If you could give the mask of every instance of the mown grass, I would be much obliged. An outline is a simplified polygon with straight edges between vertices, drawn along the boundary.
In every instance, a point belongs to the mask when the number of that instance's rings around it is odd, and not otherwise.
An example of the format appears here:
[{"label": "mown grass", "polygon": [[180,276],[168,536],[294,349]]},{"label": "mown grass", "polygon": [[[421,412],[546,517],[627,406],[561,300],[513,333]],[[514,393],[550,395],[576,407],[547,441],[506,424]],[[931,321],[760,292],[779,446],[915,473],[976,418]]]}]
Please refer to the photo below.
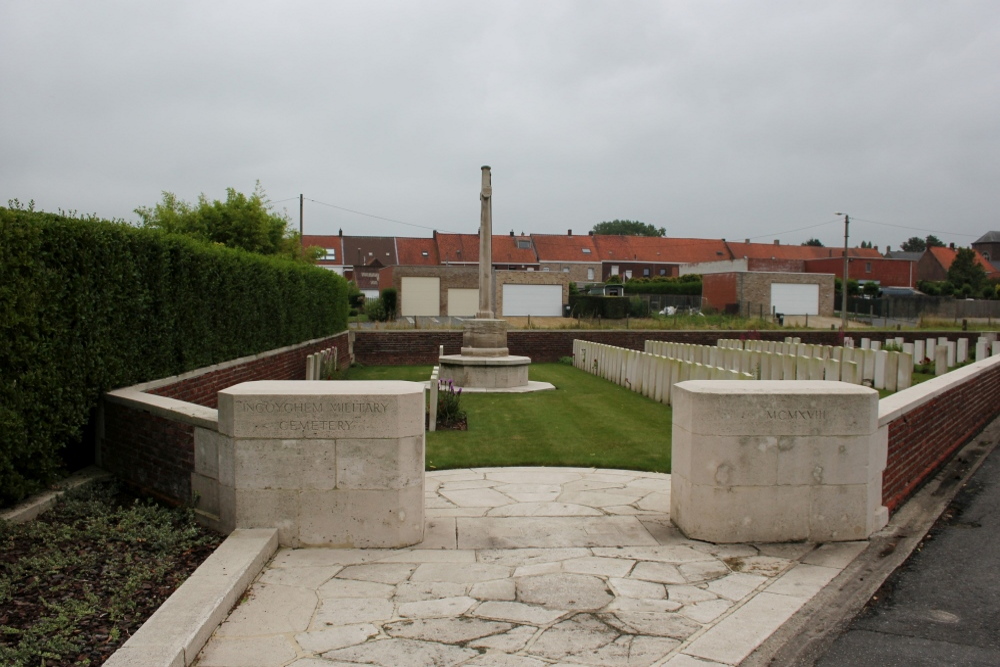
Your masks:
[{"label": "mown grass", "polygon": [[[564,364],[533,364],[529,370],[531,380],[553,383],[555,390],[524,394],[489,394],[463,393],[461,400],[468,417],[468,431],[436,431],[426,433],[426,459],[428,469],[439,469],[496,466],[560,466],[613,468],[660,472],[670,472],[671,408]],[[431,366],[352,368],[346,373],[346,379],[424,381],[430,376]]]}]

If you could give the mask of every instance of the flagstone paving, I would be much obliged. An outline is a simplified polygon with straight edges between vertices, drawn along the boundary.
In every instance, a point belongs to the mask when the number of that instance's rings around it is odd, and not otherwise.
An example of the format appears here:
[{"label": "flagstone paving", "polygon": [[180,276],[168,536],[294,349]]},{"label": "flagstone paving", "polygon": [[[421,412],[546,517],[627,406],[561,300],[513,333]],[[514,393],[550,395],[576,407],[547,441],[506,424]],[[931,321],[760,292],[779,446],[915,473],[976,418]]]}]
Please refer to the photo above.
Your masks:
[{"label": "flagstone paving", "polygon": [[282,549],[206,645],[195,664],[201,667],[342,667],[364,665],[420,667],[459,666],[534,667],[570,665],[700,667],[737,664],[856,557],[867,543],[716,545],[687,539],[669,523],[670,475],[610,470],[550,468],[504,468],[429,472],[426,477],[426,541],[412,548],[392,550]]}]

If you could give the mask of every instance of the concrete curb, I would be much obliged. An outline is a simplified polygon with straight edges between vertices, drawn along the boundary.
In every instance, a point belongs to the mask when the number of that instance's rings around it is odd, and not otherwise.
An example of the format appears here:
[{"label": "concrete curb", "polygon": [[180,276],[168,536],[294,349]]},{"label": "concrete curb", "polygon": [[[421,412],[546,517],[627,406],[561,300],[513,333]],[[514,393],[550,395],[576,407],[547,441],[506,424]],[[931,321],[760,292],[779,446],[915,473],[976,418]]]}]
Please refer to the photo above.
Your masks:
[{"label": "concrete curb", "polygon": [[870,538],[868,547],[846,568],[742,662],[739,667],[759,667],[781,665],[811,667],[829,648],[882,585],[910,556],[951,502],[989,455],[1000,443],[1000,418],[996,418],[969,442],[892,517],[888,525]]},{"label": "concrete curb", "polygon": [[16,523],[23,523],[34,519],[55,505],[59,497],[65,492],[100,479],[111,478],[111,474],[95,466],[89,466],[60,481],[57,488],[32,497],[18,505],[10,509],[0,513],[0,520]]},{"label": "concrete curb", "polygon": [[127,642],[104,663],[106,667],[186,667],[193,663],[202,648],[277,550],[277,529],[237,529],[216,550],[166,601]]}]

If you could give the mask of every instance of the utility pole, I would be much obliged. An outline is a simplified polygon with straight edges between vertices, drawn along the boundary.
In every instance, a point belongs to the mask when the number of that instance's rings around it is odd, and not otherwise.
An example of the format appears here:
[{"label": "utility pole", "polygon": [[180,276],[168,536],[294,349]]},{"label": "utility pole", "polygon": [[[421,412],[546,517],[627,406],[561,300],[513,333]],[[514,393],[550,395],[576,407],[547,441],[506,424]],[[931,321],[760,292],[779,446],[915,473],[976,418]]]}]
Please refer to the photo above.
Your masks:
[{"label": "utility pole", "polygon": [[849,214],[839,212],[834,215],[843,215],[845,224],[844,237],[844,269],[842,283],[842,303],[841,307],[842,330],[846,336],[847,328],[847,315],[848,293],[849,270],[848,241]]},{"label": "utility pole", "polygon": [[304,197],[301,193],[299,198],[300,202],[300,217],[299,221],[300,225],[300,257],[304,257],[304,225],[303,221],[304,201]]}]

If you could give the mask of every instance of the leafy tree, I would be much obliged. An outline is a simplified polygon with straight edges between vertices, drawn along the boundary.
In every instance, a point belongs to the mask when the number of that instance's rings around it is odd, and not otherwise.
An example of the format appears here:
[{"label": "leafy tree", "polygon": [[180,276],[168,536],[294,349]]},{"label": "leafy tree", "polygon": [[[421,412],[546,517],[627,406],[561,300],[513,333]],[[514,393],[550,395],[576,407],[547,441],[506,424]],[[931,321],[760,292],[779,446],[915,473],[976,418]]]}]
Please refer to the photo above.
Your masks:
[{"label": "leafy tree", "polygon": [[824,247],[824,244],[819,240],[815,238],[810,238],[805,242],[800,245],[806,246]]},{"label": "leafy tree", "polygon": [[956,256],[948,270],[947,280],[954,288],[956,292],[963,290],[970,294],[979,294],[988,282],[986,271],[976,260],[975,251],[969,248],[959,248]]},{"label": "leafy tree", "polygon": [[213,243],[266,255],[278,255],[294,258],[300,257],[298,233],[292,229],[288,217],[273,211],[258,180],[252,194],[248,196],[228,187],[226,201],[210,200],[203,194],[199,195],[197,204],[190,204],[165,191],[161,202],[151,208],[140,207],[135,210],[144,227],[161,229],[167,232],[189,236],[204,242]]},{"label": "leafy tree", "polygon": [[866,248],[870,249],[873,248],[873,243],[870,241],[862,241],[860,245],[860,248]]},{"label": "leafy tree", "polygon": [[932,234],[923,239],[915,236],[911,237],[901,244],[901,250],[905,252],[924,252],[927,248],[934,247],[944,247],[944,242]]},{"label": "leafy tree", "polygon": [[862,292],[865,296],[872,297],[877,297],[881,291],[878,284],[873,281],[867,281],[862,286]]},{"label": "leafy tree", "polygon": [[618,235],[660,237],[665,236],[665,227],[656,228],[651,224],[630,220],[620,220],[616,219],[611,221],[605,221],[594,225],[592,231],[594,234],[607,235]]}]

